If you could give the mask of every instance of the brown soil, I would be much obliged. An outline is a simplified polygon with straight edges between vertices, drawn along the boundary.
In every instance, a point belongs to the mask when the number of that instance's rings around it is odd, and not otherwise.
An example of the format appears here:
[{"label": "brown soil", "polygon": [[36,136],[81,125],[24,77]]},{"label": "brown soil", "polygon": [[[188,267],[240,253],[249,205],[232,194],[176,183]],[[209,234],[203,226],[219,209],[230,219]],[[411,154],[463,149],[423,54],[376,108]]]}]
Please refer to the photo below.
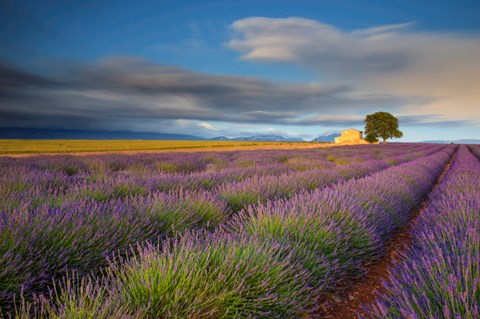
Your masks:
[{"label": "brown soil", "polygon": [[234,151],[247,150],[245,151],[256,150],[265,150],[298,149],[305,149],[316,148],[333,147],[339,145],[324,143],[309,144],[290,145],[259,145],[243,146],[209,147],[187,148],[166,149],[152,150],[127,150],[123,151],[121,150],[94,152],[71,152],[49,153],[35,153],[13,154],[0,154],[0,157],[13,157],[17,158],[37,156],[54,156],[63,155],[84,156],[91,155],[114,154],[124,154],[131,155],[145,153],[186,152],[211,152]]},{"label": "brown soil", "polygon": [[[382,294],[382,282],[389,279],[388,271],[401,261],[400,255],[408,248],[412,241],[411,230],[414,226],[418,218],[421,211],[425,208],[428,203],[428,195],[423,201],[420,206],[411,213],[411,218],[408,225],[396,231],[394,235],[387,241],[386,248],[386,252],[383,258],[368,267],[368,272],[365,277],[357,281],[353,282],[351,286],[345,290],[335,295],[319,298],[318,310],[313,318],[352,319],[359,318],[358,314],[364,314],[362,306],[369,304],[374,302],[378,296]],[[451,164],[456,156],[456,151],[432,188],[432,191],[439,185],[450,168]]]}]

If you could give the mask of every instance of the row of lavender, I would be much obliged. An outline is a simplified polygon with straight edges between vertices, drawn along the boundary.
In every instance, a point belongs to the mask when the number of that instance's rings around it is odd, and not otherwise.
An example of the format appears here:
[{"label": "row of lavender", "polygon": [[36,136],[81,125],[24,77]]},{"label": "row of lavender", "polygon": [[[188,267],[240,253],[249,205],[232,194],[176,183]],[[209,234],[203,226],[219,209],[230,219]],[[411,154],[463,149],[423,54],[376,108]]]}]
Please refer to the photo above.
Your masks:
[{"label": "row of lavender", "polygon": [[[7,211],[17,208],[24,210],[30,210],[39,206],[46,206],[59,207],[64,204],[83,199],[92,199],[99,202],[103,202],[115,198],[123,198],[134,195],[142,195],[157,191],[165,191],[181,189],[190,189],[215,188],[211,191],[220,195],[234,211],[245,205],[281,196],[289,196],[301,190],[310,190],[323,186],[327,183],[336,181],[339,176],[347,178],[362,176],[376,170],[382,169],[394,164],[400,163],[422,155],[427,155],[438,150],[439,146],[423,149],[421,153],[417,146],[412,150],[410,145],[404,148],[384,150],[384,160],[374,159],[366,160],[372,153],[363,151],[363,156],[356,158],[364,162],[349,164],[339,165],[322,169],[314,168],[304,171],[287,173],[280,167],[274,169],[270,166],[249,169],[248,174],[254,175],[246,179],[244,168],[239,171],[229,170],[226,174],[222,172],[213,174],[177,174],[149,175],[142,178],[130,176],[130,171],[123,171],[98,181],[90,175],[84,176],[69,176],[56,172],[46,172],[34,170],[28,170],[29,166],[21,166],[28,171],[4,169],[2,185],[3,201],[2,210]],[[226,182],[223,177],[237,175],[246,180]],[[212,177],[219,178],[219,174],[224,176],[213,181]],[[62,161],[58,161],[57,165],[62,166]]]},{"label": "row of lavender", "polygon": [[[238,209],[239,199],[231,193],[243,189],[244,199],[255,201],[252,192],[264,193],[269,192],[274,197],[276,189],[269,185],[277,180],[276,176],[282,175],[281,184],[285,189],[276,192],[292,193],[291,187],[316,188],[316,180],[330,169],[341,167],[339,173],[347,177],[362,173],[365,167],[380,165],[384,167],[422,155],[429,151],[424,146],[414,145],[404,145],[401,149],[392,147],[358,149],[358,154],[353,157],[351,149],[334,148],[328,154],[325,149],[296,151],[294,156],[288,151],[238,152],[222,153],[213,155],[201,154],[171,154],[171,159],[163,155],[149,155],[144,159],[138,156],[92,156],[83,158],[63,157],[15,160],[14,159],[0,160],[1,175],[0,179],[3,196],[0,200],[0,210],[29,209],[44,205],[58,207],[65,203],[85,198],[102,201],[134,195],[142,195],[156,191],[165,192],[179,190],[212,190],[216,192],[222,191],[234,209]],[[209,162],[226,164],[229,168],[177,173],[159,172],[155,167],[173,165],[191,167],[198,165],[202,170],[208,168]],[[255,163],[252,167],[237,167],[238,163]],[[264,177],[273,176],[268,180],[263,180]],[[431,145],[431,150],[435,151],[435,147]],[[255,190],[249,186],[255,185]],[[233,183],[231,187],[225,186]]]},{"label": "row of lavender", "polygon": [[[82,275],[92,271],[96,272],[107,264],[105,257],[119,250],[127,254],[129,245],[146,240],[155,241],[173,233],[190,229],[204,229],[211,230],[228,220],[232,213],[231,198],[235,198],[237,207],[260,200],[291,196],[297,192],[327,185],[342,179],[361,176],[416,157],[438,151],[439,147],[431,146],[406,145],[381,149],[387,160],[371,160],[358,164],[345,164],[332,167],[327,170],[312,170],[273,177],[256,178],[237,183],[221,185],[218,192],[194,191],[178,191],[167,194],[147,188],[145,180],[131,182],[149,189],[145,194],[115,196],[107,200],[86,199],[68,195],[84,194],[86,189],[99,191],[113,189],[117,191],[133,178],[118,175],[126,172],[119,172],[115,179],[111,180],[110,188],[87,181],[83,184],[88,177],[71,176],[56,172],[38,172],[38,166],[56,167],[45,159],[40,159],[41,165],[31,159],[20,161],[20,165],[14,161],[16,170],[5,170],[3,176],[11,182],[0,185],[5,203],[17,203],[18,208],[2,210],[0,217],[0,238],[2,257],[0,265],[0,299],[4,308],[10,306],[15,296],[22,292],[27,297],[36,292],[44,291],[52,282],[52,278],[59,278],[71,269]],[[19,180],[24,186],[26,180],[35,185],[26,190],[12,188]],[[32,202],[49,195],[49,201],[32,209]],[[50,185],[52,173],[55,178],[63,177],[61,187]],[[362,150],[365,158],[379,149]],[[47,159],[61,167],[64,163],[56,158]],[[233,196],[229,199],[221,195],[229,193]],[[314,183],[314,187],[303,187]],[[346,147],[345,153],[352,152]],[[245,191],[252,196],[245,196]],[[55,204],[60,199],[60,205]],[[191,175],[182,175],[187,178]],[[147,177],[153,179],[157,176]]]},{"label": "row of lavender", "polygon": [[392,150],[383,154],[382,159],[373,158],[371,153],[367,153],[364,149],[360,162],[346,163],[338,164],[334,167],[319,169],[316,168],[304,171],[288,173],[284,173],[279,175],[255,176],[241,181],[224,184],[212,190],[220,196],[234,212],[239,210],[249,205],[261,203],[278,198],[289,198],[300,192],[307,191],[312,191],[329,185],[337,182],[343,179],[359,178],[380,170],[409,161],[415,158],[432,154],[443,148],[443,146],[422,146],[411,149],[412,145],[408,145],[390,149]]},{"label": "row of lavender", "polygon": [[[395,319],[408,318],[458,318],[469,319],[480,318],[480,161],[467,150],[466,146],[461,146],[457,156],[444,180],[429,197],[429,205],[422,211],[418,222],[413,230],[413,246],[403,255],[403,262],[390,272],[389,280],[384,285],[382,296],[369,310],[369,318]],[[480,156],[480,148],[471,147],[474,152]]]},{"label": "row of lavender", "polygon": [[34,303],[23,303],[24,307],[17,312],[18,317],[57,318],[73,317],[79,313],[88,318],[238,318],[297,318],[311,310],[317,296],[339,288],[339,283],[354,278],[363,272],[364,264],[376,259],[383,251],[385,241],[396,228],[406,223],[410,212],[428,192],[456,148],[450,146],[439,152],[359,179],[352,179],[312,193],[303,192],[288,199],[280,199],[251,207],[241,212],[224,226],[214,232],[187,232],[164,242],[138,244],[130,257],[109,258],[110,265],[101,278],[87,277],[80,279],[74,273],[66,277],[49,297],[38,297]]},{"label": "row of lavender", "polygon": [[[186,153],[145,153],[133,155],[123,155],[115,154],[114,156],[104,155],[74,156],[54,156],[55,160],[48,156],[37,156],[20,160],[6,158],[0,159],[0,166],[11,165],[27,166],[36,169],[54,172],[62,172],[70,176],[75,175],[103,173],[112,174],[123,171],[135,172],[139,174],[155,172],[160,173],[187,173],[220,171],[224,169],[276,165],[280,164],[289,166],[295,169],[308,169],[315,166],[321,167],[334,163],[345,163],[355,161],[364,153],[372,153],[381,159],[383,153],[395,149],[395,145],[382,145],[376,149],[356,146],[337,148],[324,148],[295,150],[294,154],[289,150],[270,150]],[[402,145],[406,149],[422,149],[421,145]]]},{"label": "row of lavender", "polygon": [[470,151],[480,159],[480,145],[470,145],[469,148]]}]

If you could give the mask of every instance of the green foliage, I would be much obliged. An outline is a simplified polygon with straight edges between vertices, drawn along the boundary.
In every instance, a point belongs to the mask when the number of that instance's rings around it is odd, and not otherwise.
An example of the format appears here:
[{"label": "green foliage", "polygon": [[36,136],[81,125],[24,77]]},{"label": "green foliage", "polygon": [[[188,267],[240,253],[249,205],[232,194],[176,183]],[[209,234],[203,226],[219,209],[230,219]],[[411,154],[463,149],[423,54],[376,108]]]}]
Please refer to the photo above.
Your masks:
[{"label": "green foliage", "polygon": [[376,136],[370,135],[366,135],[364,139],[368,142],[373,143],[375,143],[379,141],[378,138],[374,137]]},{"label": "green foliage", "polygon": [[201,233],[189,233],[175,240],[169,240],[161,246],[156,246],[146,243],[137,245],[136,249],[132,247],[132,257],[112,256],[110,267],[105,269],[105,276],[99,279],[89,276],[80,277],[75,273],[69,273],[59,282],[54,284],[54,289],[50,294],[38,297],[33,304],[22,299],[20,307],[11,318],[20,319],[32,318],[37,319],[95,319],[206,318],[214,319],[257,318],[296,318],[306,314],[305,309],[310,309],[315,302],[310,289],[306,284],[309,280],[310,274],[294,260],[288,246],[259,239],[254,236],[234,236],[222,233],[215,236]]},{"label": "green foliage", "polygon": [[[262,239],[276,241],[284,244],[288,242],[294,252],[294,258],[309,271],[311,275],[309,285],[321,290],[327,289],[336,276],[343,276],[347,273],[361,273],[351,260],[369,252],[373,243],[371,235],[359,222],[353,219],[346,219],[346,211],[326,211],[320,210],[307,214],[296,209],[270,212],[261,209],[240,213],[229,226],[233,232],[244,233],[257,236]],[[332,274],[332,268],[335,268],[336,275]]]},{"label": "green foliage", "polygon": [[250,160],[243,160],[245,161],[241,161],[237,163],[237,167],[244,167],[242,168],[249,167],[254,167],[256,166],[255,162],[254,162]]},{"label": "green foliage", "polygon": [[256,192],[256,190],[234,190],[236,189],[230,190],[230,189],[223,192],[221,196],[222,198],[233,211],[235,212],[240,210],[246,206],[255,204],[260,200],[260,196]]},{"label": "green foliage", "polygon": [[127,313],[133,314],[143,311],[142,318],[295,318],[304,307],[310,304],[309,289],[304,285],[309,276],[307,272],[293,261],[286,248],[277,244],[261,241],[252,236],[244,236],[237,239],[226,234],[220,241],[213,237],[203,237],[187,234],[187,236],[163,247],[139,246],[139,252],[130,259],[123,262],[122,267],[111,267],[111,276],[116,284],[116,295],[119,304],[129,308]]},{"label": "green foliage", "polygon": [[397,118],[391,114],[386,112],[377,112],[372,114],[367,115],[365,119],[365,139],[369,142],[378,142],[379,138],[383,138],[383,143],[385,143],[387,139],[396,138],[401,138],[404,134],[397,128],[399,127]]}]

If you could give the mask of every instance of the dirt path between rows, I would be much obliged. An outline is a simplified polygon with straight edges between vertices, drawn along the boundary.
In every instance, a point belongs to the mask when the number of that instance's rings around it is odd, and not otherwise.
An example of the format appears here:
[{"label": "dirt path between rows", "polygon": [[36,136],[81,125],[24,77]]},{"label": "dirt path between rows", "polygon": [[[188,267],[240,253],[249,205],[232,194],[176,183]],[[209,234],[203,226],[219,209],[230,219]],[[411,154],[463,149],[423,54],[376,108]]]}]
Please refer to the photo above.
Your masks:
[{"label": "dirt path between rows", "polygon": [[[415,224],[421,212],[428,204],[428,194],[418,208],[413,211],[408,225],[398,229],[386,243],[386,253],[382,259],[369,266],[369,270],[365,277],[353,283],[351,287],[335,295],[319,299],[319,310],[314,318],[351,319],[357,319],[359,314],[364,314],[362,306],[368,304],[373,303],[382,292],[382,282],[389,279],[388,271],[401,261],[400,253],[405,251],[412,241],[411,231]],[[458,146],[454,153],[430,191],[431,192],[437,188],[444,178],[456,156],[458,150]]]}]

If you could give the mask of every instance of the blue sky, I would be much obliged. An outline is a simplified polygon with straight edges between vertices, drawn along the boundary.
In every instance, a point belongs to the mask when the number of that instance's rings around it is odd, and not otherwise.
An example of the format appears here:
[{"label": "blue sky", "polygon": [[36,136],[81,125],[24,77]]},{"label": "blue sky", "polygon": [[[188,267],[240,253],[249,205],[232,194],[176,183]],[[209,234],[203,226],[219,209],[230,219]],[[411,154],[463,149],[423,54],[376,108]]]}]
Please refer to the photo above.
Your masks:
[{"label": "blue sky", "polygon": [[0,81],[3,87],[0,91],[0,126],[17,126],[95,129],[124,129],[194,134],[202,136],[272,134],[298,136],[308,139],[326,132],[352,126],[362,129],[364,115],[376,111],[388,111],[398,116],[407,141],[434,139],[480,138],[480,1],[225,1],[106,1],[3,1],[0,7]]}]

